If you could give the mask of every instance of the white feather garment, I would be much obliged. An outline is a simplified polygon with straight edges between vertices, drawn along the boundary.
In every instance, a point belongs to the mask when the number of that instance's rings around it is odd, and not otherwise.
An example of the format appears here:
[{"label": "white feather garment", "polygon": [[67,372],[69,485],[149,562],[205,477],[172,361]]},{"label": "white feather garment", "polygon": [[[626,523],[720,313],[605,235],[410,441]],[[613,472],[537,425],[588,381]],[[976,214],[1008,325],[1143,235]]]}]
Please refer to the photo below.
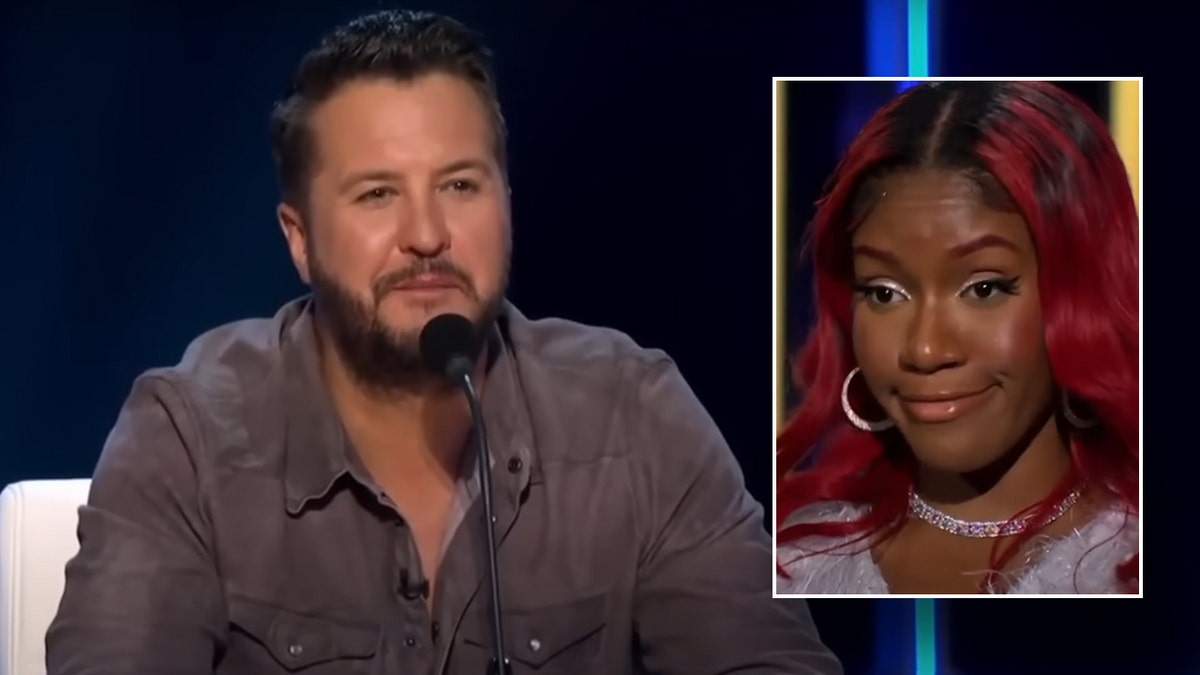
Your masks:
[{"label": "white feather garment", "polygon": [[[1023,568],[1017,577],[1006,579],[1007,594],[1104,594],[1130,592],[1115,577],[1116,566],[1138,552],[1139,525],[1136,515],[1115,507],[1101,512],[1088,522],[1063,536],[1035,538],[1031,545],[1031,563]],[[778,593],[801,594],[888,594],[889,589],[864,540],[827,552],[822,551],[854,539],[857,535],[844,538],[811,537],[778,546],[778,560],[788,576],[778,576]],[[842,502],[827,502],[803,508],[787,520],[788,525],[804,522],[835,522],[852,520],[866,512],[864,506]]]}]

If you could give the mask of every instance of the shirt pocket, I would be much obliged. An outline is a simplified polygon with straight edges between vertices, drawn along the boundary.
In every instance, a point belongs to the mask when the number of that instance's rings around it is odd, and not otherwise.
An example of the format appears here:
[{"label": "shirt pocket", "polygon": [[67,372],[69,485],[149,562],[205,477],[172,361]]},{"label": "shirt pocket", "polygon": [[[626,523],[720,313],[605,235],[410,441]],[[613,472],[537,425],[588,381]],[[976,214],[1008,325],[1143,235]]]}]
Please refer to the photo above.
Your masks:
[{"label": "shirt pocket", "polygon": [[[532,609],[504,609],[503,617],[506,652],[516,674],[524,672],[578,674],[593,672],[602,643],[607,620],[605,592],[597,595]],[[477,615],[477,620],[464,626],[463,641],[486,653],[491,658],[492,647],[490,610]]]},{"label": "shirt pocket", "polygon": [[300,613],[256,601],[232,597],[229,602],[231,624],[251,639],[254,645],[247,645],[252,651],[256,646],[259,653],[234,658],[267,667],[275,666],[286,672],[347,672],[347,668],[356,668],[350,672],[366,671],[380,647],[381,634],[379,627],[371,624],[350,622]]}]

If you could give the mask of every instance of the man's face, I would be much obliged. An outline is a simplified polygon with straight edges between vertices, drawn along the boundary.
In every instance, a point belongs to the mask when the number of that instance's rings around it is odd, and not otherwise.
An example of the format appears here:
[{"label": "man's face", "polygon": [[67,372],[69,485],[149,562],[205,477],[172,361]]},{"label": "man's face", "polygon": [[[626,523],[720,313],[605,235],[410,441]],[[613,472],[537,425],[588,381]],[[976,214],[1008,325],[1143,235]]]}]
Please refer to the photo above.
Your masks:
[{"label": "man's face", "polygon": [[505,294],[511,246],[510,208],[507,182],[495,154],[495,135],[488,107],[468,82],[452,75],[430,74],[405,83],[383,78],[349,82],[313,111],[309,121],[314,153],[307,201],[302,211],[286,204],[280,206],[280,217],[294,261],[303,279],[312,285],[319,319],[358,379],[387,390],[426,380],[419,356],[418,336],[429,318],[452,311],[470,318],[481,331],[492,323]]}]

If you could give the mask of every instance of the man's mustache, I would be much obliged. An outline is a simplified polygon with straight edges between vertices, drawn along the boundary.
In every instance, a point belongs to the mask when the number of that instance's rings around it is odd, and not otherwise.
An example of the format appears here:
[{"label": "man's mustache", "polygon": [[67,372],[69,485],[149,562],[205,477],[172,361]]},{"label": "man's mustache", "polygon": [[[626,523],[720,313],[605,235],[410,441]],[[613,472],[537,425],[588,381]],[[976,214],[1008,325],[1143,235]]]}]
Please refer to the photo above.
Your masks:
[{"label": "man's mustache", "polygon": [[441,258],[423,259],[406,268],[386,273],[375,282],[373,290],[377,305],[387,293],[393,288],[422,276],[432,275],[452,277],[461,284],[466,294],[473,299],[479,299],[472,280],[466,271],[447,259]]}]

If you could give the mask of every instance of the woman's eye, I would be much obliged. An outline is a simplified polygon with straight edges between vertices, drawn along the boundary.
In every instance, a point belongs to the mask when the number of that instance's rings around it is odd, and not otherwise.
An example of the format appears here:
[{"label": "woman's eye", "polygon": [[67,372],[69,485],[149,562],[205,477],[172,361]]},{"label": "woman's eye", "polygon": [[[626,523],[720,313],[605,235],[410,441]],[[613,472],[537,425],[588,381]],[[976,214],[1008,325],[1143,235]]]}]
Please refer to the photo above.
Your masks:
[{"label": "woman's eye", "polygon": [[904,299],[904,294],[900,290],[886,285],[878,284],[865,284],[857,287],[856,292],[869,302],[873,304],[882,305],[894,304]]},{"label": "woman's eye", "polygon": [[897,295],[892,289],[880,286],[882,287],[873,287],[870,292],[871,299],[881,304],[887,304]]},{"label": "woman's eye", "polygon": [[1003,295],[1015,295],[1017,288],[1017,278],[1010,279],[992,279],[984,280],[972,283],[965,289],[964,293],[977,300],[990,300],[995,299]]},{"label": "woman's eye", "polygon": [[970,290],[973,291],[975,296],[981,299],[986,299],[992,296],[997,290],[997,285],[993,282],[977,282],[979,283],[973,284]]}]

